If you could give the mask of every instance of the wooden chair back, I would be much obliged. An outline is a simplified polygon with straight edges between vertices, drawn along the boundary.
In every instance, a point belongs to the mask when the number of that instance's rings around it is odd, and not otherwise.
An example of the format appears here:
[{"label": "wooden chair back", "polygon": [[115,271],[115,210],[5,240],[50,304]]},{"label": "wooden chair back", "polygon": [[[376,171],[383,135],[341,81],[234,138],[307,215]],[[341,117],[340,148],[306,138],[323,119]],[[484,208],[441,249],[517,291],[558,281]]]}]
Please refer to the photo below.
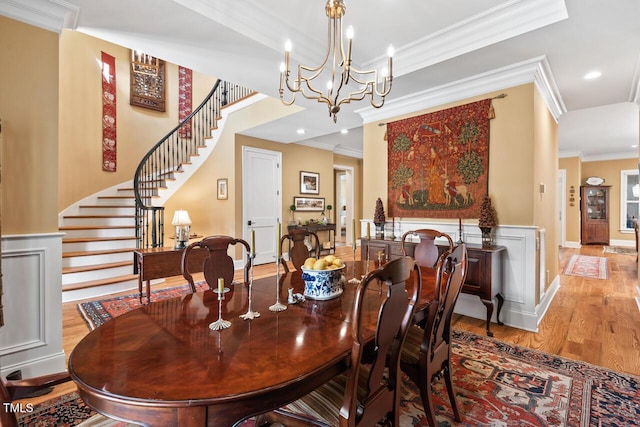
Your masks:
[{"label": "wooden chair back", "polygon": [[419,387],[429,427],[437,427],[431,387],[433,379],[442,376],[445,381],[455,420],[461,421],[455,398],[451,374],[451,321],[455,305],[465,280],[467,271],[467,254],[466,245],[462,243],[456,247],[452,252],[440,258],[436,266],[436,299],[429,310],[424,329],[414,326],[410,330],[403,351],[401,363],[402,368],[413,382]]},{"label": "wooden chair back", "polygon": [[[384,416],[395,426],[399,426],[399,410],[401,391],[400,354],[405,337],[412,322],[416,302],[420,294],[422,283],[420,269],[411,257],[401,257],[366,275],[358,286],[353,311],[354,326],[350,368],[348,372],[343,404],[340,414],[341,421],[348,420],[344,425],[353,426],[374,426]],[[386,295],[380,306],[374,343],[368,347],[363,339],[362,309],[368,289],[373,285],[377,288],[381,283]],[[364,365],[365,353],[368,370],[363,388],[359,388]],[[415,282],[411,294],[407,293],[406,282],[412,278]]]},{"label": "wooden chair back", "polygon": [[218,278],[223,278],[226,286],[232,283],[235,271],[234,262],[233,258],[228,253],[229,247],[239,244],[244,247],[245,251],[244,279],[245,283],[249,281],[249,273],[252,263],[252,259],[250,255],[250,246],[245,240],[223,235],[204,237],[201,241],[191,243],[184,251],[182,259],[182,273],[184,278],[188,281],[192,293],[196,291],[193,277],[188,268],[189,264],[189,258],[193,253],[194,250],[203,250],[208,251],[208,256],[204,259],[202,271],[203,271],[205,280],[211,289],[216,289]]},{"label": "wooden chair back", "polygon": [[[289,233],[281,237],[280,244],[281,254],[283,254],[286,245],[288,245],[287,249],[289,258],[294,268],[300,271],[301,266],[303,266],[306,259],[312,257],[319,258],[321,249],[319,239],[316,233],[302,228],[297,228],[289,231]],[[281,262],[286,272],[289,272],[289,266],[285,259],[281,259]],[[306,238],[309,238],[312,249],[310,250],[305,243]]]},{"label": "wooden chair back", "polygon": [[41,391],[54,386],[71,380],[70,375],[66,372],[59,373],[26,379],[6,380],[0,379],[0,404],[2,405],[0,409],[0,426],[5,427],[17,427],[20,425],[16,416],[16,412],[12,410],[10,404],[15,400],[23,398],[33,393]]},{"label": "wooden chair back", "polygon": [[433,268],[436,264],[440,255],[440,251],[435,241],[436,238],[445,238],[447,241],[449,246],[448,250],[451,251],[454,245],[450,236],[437,230],[431,229],[419,229],[417,230],[409,231],[403,234],[401,247],[403,255],[407,255],[405,244],[407,237],[412,236],[419,236],[420,242],[415,246],[414,253],[414,258],[419,265],[426,267]]}]

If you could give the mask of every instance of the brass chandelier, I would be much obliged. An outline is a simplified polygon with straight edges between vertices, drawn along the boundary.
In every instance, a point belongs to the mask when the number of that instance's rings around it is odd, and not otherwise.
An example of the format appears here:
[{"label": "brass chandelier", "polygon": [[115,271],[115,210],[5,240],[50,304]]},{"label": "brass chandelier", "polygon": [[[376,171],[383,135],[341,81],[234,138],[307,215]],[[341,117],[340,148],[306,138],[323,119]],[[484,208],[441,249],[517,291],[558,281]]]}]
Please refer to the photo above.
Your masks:
[{"label": "brass chandelier", "polygon": [[[351,57],[352,49],[353,27],[348,27],[347,32],[347,45],[346,56],[343,46],[342,18],[346,11],[344,0],[328,0],[325,7],[326,13],[329,19],[328,26],[328,42],[327,51],[323,61],[318,67],[310,67],[302,65],[297,65],[297,77],[290,81],[290,54],[293,44],[288,40],[285,45],[285,60],[280,66],[280,86],[279,90],[280,98],[285,105],[292,105],[298,92],[308,99],[316,100],[327,104],[330,116],[336,122],[338,113],[342,104],[363,100],[366,96],[370,96],[370,103],[375,108],[382,107],[392,85],[392,63],[393,49],[390,45],[388,52],[388,67],[380,73],[383,80],[379,82],[377,70],[360,71],[353,67]],[[326,92],[311,86],[314,79],[319,79],[325,86]],[[285,86],[293,94],[289,101],[284,99]],[[341,97],[341,92],[344,88],[348,92]]]}]

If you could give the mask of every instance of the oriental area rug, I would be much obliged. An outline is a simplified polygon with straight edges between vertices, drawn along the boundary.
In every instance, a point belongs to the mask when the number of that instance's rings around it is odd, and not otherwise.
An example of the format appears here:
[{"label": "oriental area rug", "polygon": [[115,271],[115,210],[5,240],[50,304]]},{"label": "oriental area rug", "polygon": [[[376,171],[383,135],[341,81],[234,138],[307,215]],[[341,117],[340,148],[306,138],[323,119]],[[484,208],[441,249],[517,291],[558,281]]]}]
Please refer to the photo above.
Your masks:
[{"label": "oriental area rug", "polygon": [[[454,331],[453,356],[453,379],[458,405],[463,419],[461,423],[454,422],[443,379],[434,383],[434,401],[439,427],[452,426],[557,426],[599,427],[604,426],[640,426],[640,377],[614,371],[509,344],[498,340],[462,331]],[[36,406],[20,420],[22,426],[72,426],[95,414],[86,407],[75,392]],[[416,386],[404,376],[401,404],[400,426],[405,427],[420,427],[428,425],[425,417],[419,392]],[[97,425],[115,427],[123,423],[108,421]],[[253,420],[246,420],[240,427],[254,427]]]},{"label": "oriental area rug", "polygon": [[[128,295],[81,303],[77,306],[79,311],[91,330],[92,330],[113,318],[134,309],[142,306],[138,294]],[[151,301],[161,300],[185,295],[191,292],[187,283],[179,286],[151,291]],[[208,285],[204,282],[195,283],[196,291],[200,291],[208,289]],[[145,296],[142,300],[146,303]]]},{"label": "oriental area rug", "polygon": [[572,255],[566,265],[562,274],[598,279],[608,279],[608,262],[607,258],[603,257],[579,255]]}]

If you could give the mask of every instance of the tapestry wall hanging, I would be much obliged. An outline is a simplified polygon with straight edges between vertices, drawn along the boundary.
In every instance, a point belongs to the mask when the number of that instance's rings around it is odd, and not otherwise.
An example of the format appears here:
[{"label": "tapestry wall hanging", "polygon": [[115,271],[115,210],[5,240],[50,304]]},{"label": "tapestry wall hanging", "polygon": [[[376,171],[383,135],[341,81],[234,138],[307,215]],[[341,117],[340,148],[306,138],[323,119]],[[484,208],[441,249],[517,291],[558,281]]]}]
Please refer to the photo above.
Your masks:
[{"label": "tapestry wall hanging", "polygon": [[117,163],[116,142],[116,79],[115,58],[107,53],[101,52],[102,70],[102,167],[103,171],[115,172]]},{"label": "tapestry wall hanging", "polygon": [[[179,119],[179,123],[182,123],[192,112],[192,70],[181,66],[178,67],[178,82],[179,92],[178,97]],[[178,129],[179,137],[184,138],[191,138],[191,121]]]},{"label": "tapestry wall hanging", "polygon": [[130,84],[130,105],[136,106],[163,112],[165,111],[165,62],[151,56],[135,51],[131,51]]},{"label": "tapestry wall hanging", "polygon": [[393,122],[387,124],[388,156],[388,217],[449,218],[478,218],[482,201],[488,189],[489,143],[489,115],[491,100],[487,99],[473,103]]}]

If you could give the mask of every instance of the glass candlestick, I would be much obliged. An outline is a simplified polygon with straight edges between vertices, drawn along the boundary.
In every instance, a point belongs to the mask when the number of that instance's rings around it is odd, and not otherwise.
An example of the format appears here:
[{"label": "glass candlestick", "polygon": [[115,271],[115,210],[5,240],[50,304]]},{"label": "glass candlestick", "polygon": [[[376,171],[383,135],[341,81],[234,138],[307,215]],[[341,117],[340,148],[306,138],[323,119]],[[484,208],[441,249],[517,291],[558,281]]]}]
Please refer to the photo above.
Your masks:
[{"label": "glass candlestick", "polygon": [[226,320],[222,319],[222,302],[224,299],[224,294],[230,290],[228,288],[224,288],[223,292],[217,292],[218,294],[219,316],[217,321],[214,322],[209,325],[209,328],[213,330],[220,330],[228,328],[231,326],[231,322]]},{"label": "glass candlestick", "polygon": [[251,265],[249,281],[248,288],[248,311],[244,314],[240,315],[239,317],[245,320],[252,319],[260,317],[260,313],[252,310],[252,294],[253,272],[253,262],[255,258],[255,252],[248,255],[251,259],[252,264]]},{"label": "glass candlestick", "polygon": [[356,245],[355,240],[352,245],[353,253],[353,273],[354,277],[348,281],[349,283],[356,284],[360,283],[360,280],[356,278]]},{"label": "glass candlestick", "polygon": [[269,306],[269,310],[273,312],[279,312],[283,311],[287,309],[287,305],[280,303],[280,257],[276,256],[276,268],[277,272],[276,277],[276,304]]}]

